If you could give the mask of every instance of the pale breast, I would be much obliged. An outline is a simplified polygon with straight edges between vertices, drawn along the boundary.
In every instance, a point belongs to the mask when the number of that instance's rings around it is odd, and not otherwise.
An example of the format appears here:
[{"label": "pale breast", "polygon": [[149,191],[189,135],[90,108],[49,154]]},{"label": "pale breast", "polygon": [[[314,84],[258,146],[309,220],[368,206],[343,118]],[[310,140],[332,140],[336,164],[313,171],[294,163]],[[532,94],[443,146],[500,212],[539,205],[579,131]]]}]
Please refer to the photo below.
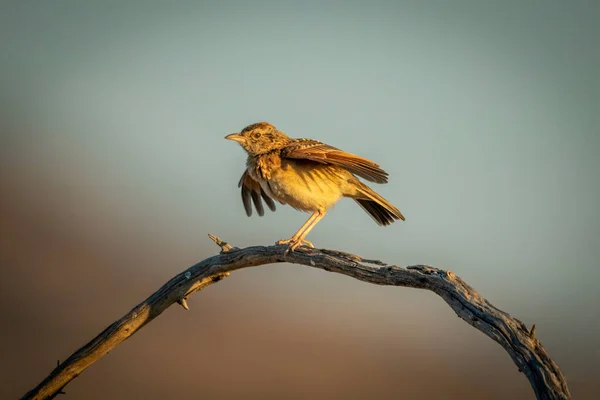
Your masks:
[{"label": "pale breast", "polygon": [[261,184],[267,193],[271,193],[272,197],[297,209],[304,211],[326,210],[339,200],[342,196],[344,186],[351,175],[345,170],[332,166],[298,160],[285,160],[281,161],[281,168],[272,171],[270,179]]}]

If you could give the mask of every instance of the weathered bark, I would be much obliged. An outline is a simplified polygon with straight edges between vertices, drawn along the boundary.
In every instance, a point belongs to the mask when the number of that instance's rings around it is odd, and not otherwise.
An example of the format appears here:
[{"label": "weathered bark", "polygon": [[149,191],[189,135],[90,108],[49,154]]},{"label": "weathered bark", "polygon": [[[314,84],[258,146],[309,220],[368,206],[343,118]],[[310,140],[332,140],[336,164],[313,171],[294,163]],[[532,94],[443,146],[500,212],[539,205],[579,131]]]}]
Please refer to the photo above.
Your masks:
[{"label": "weathered bark", "polygon": [[556,363],[552,360],[535,336],[535,324],[530,330],[520,321],[493,306],[477,292],[460,278],[451,272],[423,265],[419,265],[402,268],[375,260],[367,260],[356,255],[330,250],[301,248],[285,255],[286,246],[258,246],[241,249],[235,248],[213,236],[209,235],[222,249],[220,254],[203,260],[171,279],[152,295],[106,329],[53,370],[40,384],[22,397],[22,399],[43,399],[52,398],[61,392],[64,387],[88,367],[157,316],[174,303],[178,303],[188,310],[186,298],[195,292],[228,276],[229,272],[243,268],[279,262],[296,263],[346,275],[368,283],[409,287],[430,290],[443,298],[459,317],[497,342],[505,349],[519,369],[526,375],[538,399],[569,399],[570,395],[565,379]]}]

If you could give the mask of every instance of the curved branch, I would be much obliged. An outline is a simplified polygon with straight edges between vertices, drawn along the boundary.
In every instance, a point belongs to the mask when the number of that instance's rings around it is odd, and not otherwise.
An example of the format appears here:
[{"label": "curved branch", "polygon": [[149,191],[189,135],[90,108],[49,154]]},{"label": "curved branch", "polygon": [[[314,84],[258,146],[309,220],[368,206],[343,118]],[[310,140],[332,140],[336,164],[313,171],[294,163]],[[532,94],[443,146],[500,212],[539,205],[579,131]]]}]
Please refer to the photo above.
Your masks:
[{"label": "curved branch", "polygon": [[570,395],[565,379],[556,363],[550,357],[535,336],[535,324],[530,330],[520,321],[495,307],[461,279],[451,272],[423,265],[412,266],[404,268],[338,251],[302,247],[285,255],[286,246],[257,246],[241,249],[235,248],[213,236],[209,235],[222,249],[220,254],[205,259],[172,278],[156,292],[106,329],[53,370],[39,385],[24,395],[21,399],[43,399],[55,397],[72,380],[92,364],[157,316],[174,303],[178,303],[188,310],[186,300],[188,296],[228,276],[230,272],[243,268],[281,262],[296,263],[346,275],[373,284],[402,286],[430,290],[443,298],[459,317],[497,342],[507,351],[516,365],[527,377],[538,399],[569,399]]}]

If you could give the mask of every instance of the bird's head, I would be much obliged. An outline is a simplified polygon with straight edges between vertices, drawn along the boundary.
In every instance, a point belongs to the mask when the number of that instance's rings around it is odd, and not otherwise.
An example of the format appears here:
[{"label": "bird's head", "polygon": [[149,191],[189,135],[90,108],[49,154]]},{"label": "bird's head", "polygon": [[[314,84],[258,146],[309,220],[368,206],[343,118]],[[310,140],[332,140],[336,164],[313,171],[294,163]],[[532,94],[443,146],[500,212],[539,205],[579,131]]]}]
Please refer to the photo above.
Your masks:
[{"label": "bird's head", "polygon": [[276,149],[280,149],[286,146],[291,140],[289,137],[282,132],[277,130],[272,124],[265,122],[259,122],[246,127],[239,133],[233,133],[226,136],[225,139],[237,141],[246,151],[250,155],[258,155],[266,153]]}]

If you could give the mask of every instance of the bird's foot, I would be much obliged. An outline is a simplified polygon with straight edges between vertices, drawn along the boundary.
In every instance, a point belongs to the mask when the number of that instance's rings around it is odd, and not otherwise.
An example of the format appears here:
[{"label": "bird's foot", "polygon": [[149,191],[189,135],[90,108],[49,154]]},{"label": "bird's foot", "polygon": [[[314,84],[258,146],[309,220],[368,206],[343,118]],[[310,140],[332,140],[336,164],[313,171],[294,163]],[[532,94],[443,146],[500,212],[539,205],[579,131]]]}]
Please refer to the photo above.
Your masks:
[{"label": "bird's foot", "polygon": [[296,250],[299,246],[305,245],[311,248],[314,248],[314,246],[310,241],[303,239],[290,238],[290,239],[283,240],[279,240],[279,241],[275,243],[278,245],[288,244],[288,248],[287,248],[285,253],[287,254],[288,252]]}]

